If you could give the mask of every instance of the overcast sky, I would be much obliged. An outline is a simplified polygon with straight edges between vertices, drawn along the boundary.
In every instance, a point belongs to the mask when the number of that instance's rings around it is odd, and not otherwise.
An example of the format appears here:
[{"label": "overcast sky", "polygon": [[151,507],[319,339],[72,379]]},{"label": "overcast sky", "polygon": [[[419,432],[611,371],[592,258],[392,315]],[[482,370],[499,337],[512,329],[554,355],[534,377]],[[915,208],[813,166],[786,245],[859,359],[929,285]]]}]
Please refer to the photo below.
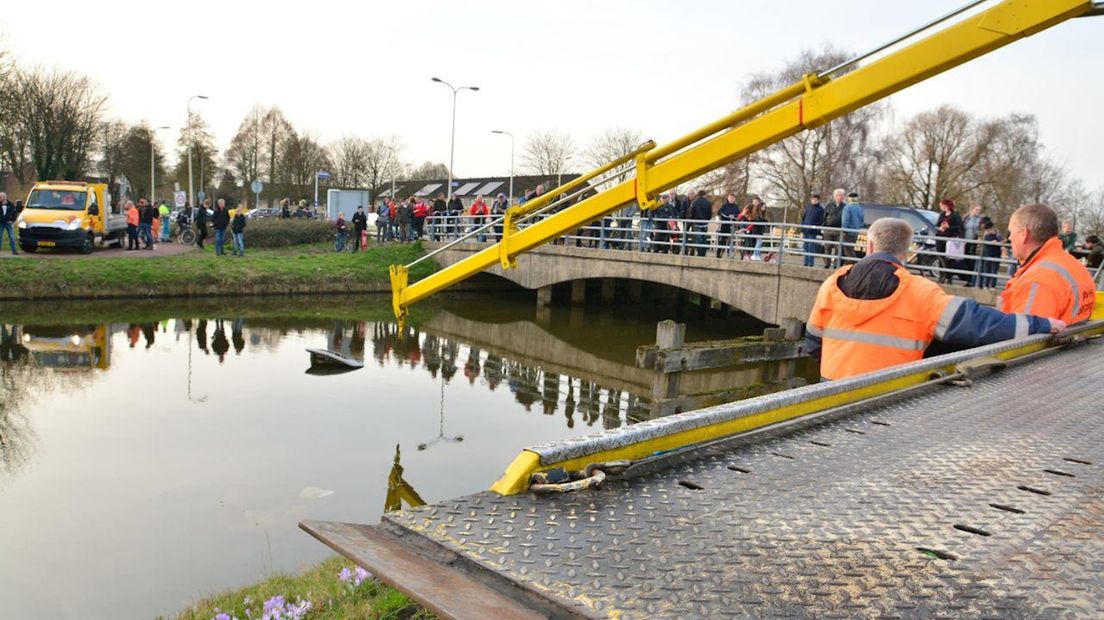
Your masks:
[{"label": "overcast sky", "polygon": [[[0,13],[1,39],[24,64],[56,65],[95,77],[110,96],[110,116],[178,128],[185,122],[187,97],[200,93],[211,98],[197,103],[223,147],[253,104],[278,105],[296,128],[328,141],[346,134],[399,137],[405,161],[448,161],[451,93],[431,76],[482,89],[459,94],[455,168],[458,176],[503,175],[509,172],[509,139],[489,132],[508,129],[518,137],[518,153],[528,131],[553,128],[568,132],[581,147],[607,127],[628,126],[661,143],[730,112],[738,102],[741,87],[753,73],[775,70],[803,49],[831,44],[858,54],[962,4],[965,0],[898,2],[860,0],[764,2],[627,0],[542,2],[513,1],[299,2],[74,2],[63,0],[51,3],[9,2]],[[1100,113],[1104,106],[1104,17],[1073,20],[913,87],[890,98],[897,121],[947,102],[986,117],[1019,112],[1036,114],[1048,152],[1093,188],[1104,186],[1104,136]]]}]

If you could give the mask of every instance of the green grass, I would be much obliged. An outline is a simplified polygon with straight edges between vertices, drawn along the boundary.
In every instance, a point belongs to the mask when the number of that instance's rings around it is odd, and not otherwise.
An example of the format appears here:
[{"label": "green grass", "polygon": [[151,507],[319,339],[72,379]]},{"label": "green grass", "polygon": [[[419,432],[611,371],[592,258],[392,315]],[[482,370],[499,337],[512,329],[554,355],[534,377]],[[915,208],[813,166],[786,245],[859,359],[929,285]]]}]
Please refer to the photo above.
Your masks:
[{"label": "green grass", "polygon": [[[154,257],[85,257],[47,260],[30,257],[17,261],[7,260],[0,264],[4,297],[20,299],[59,297],[191,296],[220,294],[231,295],[267,293],[301,293],[376,290],[389,290],[389,265],[409,263],[424,254],[420,244],[371,245],[366,251],[354,254],[333,252],[332,244],[324,243],[273,249],[247,250],[246,257],[215,256],[211,247],[174,256]],[[411,282],[434,272],[436,266],[429,261],[417,265],[411,272]]]},{"label": "green grass", "polygon": [[258,583],[240,589],[213,595],[194,604],[176,616],[176,620],[210,620],[222,612],[240,620],[261,618],[264,602],[279,594],[289,602],[311,600],[311,610],[303,617],[310,620],[364,619],[387,620],[433,618],[431,614],[420,608],[400,592],[372,580],[366,580],[358,588],[343,582],[337,577],[343,568],[353,569],[354,565],[343,558],[333,557],[297,575],[275,576]]}]

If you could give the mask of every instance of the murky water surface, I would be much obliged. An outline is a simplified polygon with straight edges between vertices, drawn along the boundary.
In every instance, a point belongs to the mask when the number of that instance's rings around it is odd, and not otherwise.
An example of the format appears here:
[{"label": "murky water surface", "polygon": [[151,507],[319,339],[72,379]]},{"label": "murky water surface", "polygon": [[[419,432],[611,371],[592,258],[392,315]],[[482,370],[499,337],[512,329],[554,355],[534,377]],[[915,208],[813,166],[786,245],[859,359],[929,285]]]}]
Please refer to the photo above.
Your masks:
[{"label": "murky water surface", "polygon": [[[429,502],[486,489],[525,445],[611,428],[649,417],[649,374],[632,366],[636,347],[654,341],[656,321],[667,317],[659,307],[536,311],[531,298],[460,297],[428,311],[402,336],[387,319],[387,300],[344,302],[338,299],[215,306],[171,304],[0,308],[0,598],[3,618],[135,618],[174,614],[203,595],[308,566],[327,556],[327,549],[296,528],[302,518],[375,523],[388,503],[388,479],[399,456],[407,489]],[[688,339],[727,338],[759,331],[757,324],[716,318],[689,322]],[[311,373],[307,347],[327,348],[364,361],[364,369],[336,374]],[[767,374],[761,369],[745,369],[703,382],[755,384]]]}]

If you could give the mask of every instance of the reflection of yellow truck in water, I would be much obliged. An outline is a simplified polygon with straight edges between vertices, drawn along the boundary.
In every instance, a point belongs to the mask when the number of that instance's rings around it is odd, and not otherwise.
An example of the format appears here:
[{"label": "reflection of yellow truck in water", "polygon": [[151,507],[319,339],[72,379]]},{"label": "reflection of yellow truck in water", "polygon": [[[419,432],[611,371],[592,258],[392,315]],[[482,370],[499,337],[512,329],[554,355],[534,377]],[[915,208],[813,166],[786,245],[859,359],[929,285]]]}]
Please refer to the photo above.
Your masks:
[{"label": "reflection of yellow truck in water", "polygon": [[34,363],[40,366],[57,369],[107,369],[110,364],[110,333],[106,324],[90,326],[26,326],[22,328],[21,340]]},{"label": "reflection of yellow truck in water", "polygon": [[110,241],[121,246],[126,237],[126,215],[121,204],[112,204],[107,184],[63,181],[37,182],[30,191],[23,210],[17,221],[21,249],[30,253],[40,248],[68,247],[77,248],[86,253],[90,253],[96,245],[102,245]]}]

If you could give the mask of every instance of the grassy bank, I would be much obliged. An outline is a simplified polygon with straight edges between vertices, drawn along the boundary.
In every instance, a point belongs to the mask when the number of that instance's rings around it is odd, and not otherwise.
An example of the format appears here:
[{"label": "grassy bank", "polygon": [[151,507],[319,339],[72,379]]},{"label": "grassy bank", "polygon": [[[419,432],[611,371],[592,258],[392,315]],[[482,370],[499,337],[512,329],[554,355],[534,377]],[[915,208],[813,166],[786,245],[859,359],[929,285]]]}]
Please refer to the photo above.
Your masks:
[{"label": "grassy bank", "polygon": [[214,595],[194,604],[176,616],[176,620],[236,620],[258,619],[265,615],[266,608],[281,607],[281,614],[273,617],[313,620],[364,619],[392,620],[433,617],[396,590],[378,583],[365,573],[358,573],[355,566],[342,558],[333,557],[298,575],[273,577],[259,583],[236,590]]},{"label": "grassy bank", "polygon": [[[391,244],[369,247],[366,251],[354,254],[333,252],[332,244],[323,243],[247,251],[246,257],[215,256],[210,248],[172,256],[110,257],[87,256],[48,259],[33,256],[17,260],[9,259],[0,264],[4,283],[0,288],[0,299],[13,300],[75,298],[82,299],[124,297],[190,297],[228,295],[363,292],[373,291],[390,292],[388,266],[409,263],[423,254],[421,244]],[[415,266],[411,274],[412,282],[430,273],[437,267],[428,261]]]}]

